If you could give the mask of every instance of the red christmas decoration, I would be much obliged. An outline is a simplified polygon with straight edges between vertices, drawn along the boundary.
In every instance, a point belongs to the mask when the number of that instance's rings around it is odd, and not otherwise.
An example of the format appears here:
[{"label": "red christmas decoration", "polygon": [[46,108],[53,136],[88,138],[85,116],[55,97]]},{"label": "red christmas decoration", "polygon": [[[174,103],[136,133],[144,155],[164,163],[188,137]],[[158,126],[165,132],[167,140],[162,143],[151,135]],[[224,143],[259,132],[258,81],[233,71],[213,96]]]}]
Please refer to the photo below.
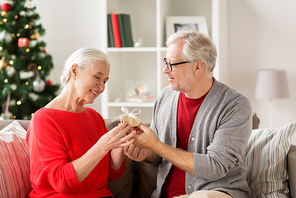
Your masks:
[{"label": "red christmas decoration", "polygon": [[48,85],[52,86],[53,84],[53,83],[51,80],[47,80],[46,83],[46,85]]},{"label": "red christmas decoration", "polygon": [[46,54],[47,52],[44,48],[43,52]]},{"label": "red christmas decoration", "polygon": [[10,4],[6,3],[5,3],[1,5],[1,9],[6,12],[12,9],[12,6]]},{"label": "red christmas decoration", "polygon": [[18,47],[29,47],[30,40],[27,38],[19,38],[18,41]]}]

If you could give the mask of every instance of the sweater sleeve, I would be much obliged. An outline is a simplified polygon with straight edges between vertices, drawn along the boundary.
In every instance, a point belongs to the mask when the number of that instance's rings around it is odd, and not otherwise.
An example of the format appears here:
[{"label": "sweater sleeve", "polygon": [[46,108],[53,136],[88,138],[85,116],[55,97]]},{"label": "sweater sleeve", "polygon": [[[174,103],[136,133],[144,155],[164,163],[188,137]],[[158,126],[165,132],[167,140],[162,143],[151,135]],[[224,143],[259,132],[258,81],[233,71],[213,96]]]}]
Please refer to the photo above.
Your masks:
[{"label": "sweater sleeve", "polygon": [[80,184],[80,182],[77,177],[72,163],[67,154],[67,149],[64,144],[62,136],[59,132],[58,127],[53,119],[49,116],[43,115],[42,112],[37,112],[33,118],[29,127],[27,137],[27,141],[31,156],[31,174],[30,178],[33,183],[38,186],[50,186],[56,191],[62,193],[68,193],[74,188]]},{"label": "sweater sleeve", "polygon": [[125,170],[126,166],[126,158],[125,158],[122,165],[120,169],[116,170],[112,169],[110,165],[109,168],[109,181],[113,181],[119,179],[123,174]]},{"label": "sweater sleeve", "polygon": [[[194,166],[193,175],[209,180],[214,181],[226,176],[230,170],[241,163],[243,152],[251,132],[251,114],[252,112],[250,103],[248,99],[242,96],[241,96],[227,102],[223,107],[223,99],[220,104],[222,111],[212,111],[208,117],[212,117],[217,116],[217,119],[208,120],[203,123],[208,135],[207,139],[210,140],[208,145],[206,147],[206,153],[194,153]],[[200,144],[204,144],[204,142],[199,142]]]}]

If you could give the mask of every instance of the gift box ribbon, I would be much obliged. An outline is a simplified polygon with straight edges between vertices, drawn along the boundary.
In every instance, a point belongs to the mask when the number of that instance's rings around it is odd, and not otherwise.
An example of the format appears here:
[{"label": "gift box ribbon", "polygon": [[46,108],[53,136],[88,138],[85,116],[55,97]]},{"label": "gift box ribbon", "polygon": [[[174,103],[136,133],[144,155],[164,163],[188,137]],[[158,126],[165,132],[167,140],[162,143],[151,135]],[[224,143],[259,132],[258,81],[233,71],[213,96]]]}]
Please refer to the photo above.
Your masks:
[{"label": "gift box ribbon", "polygon": [[136,108],[131,112],[129,112],[128,108],[127,108],[123,106],[122,105],[121,110],[125,113],[123,114],[122,114],[114,118],[113,119],[112,121],[118,120],[119,119],[124,117],[122,116],[128,116],[128,118],[133,118],[139,123],[141,123],[141,121],[138,117],[137,114],[138,116],[141,112],[142,111],[138,108]]}]

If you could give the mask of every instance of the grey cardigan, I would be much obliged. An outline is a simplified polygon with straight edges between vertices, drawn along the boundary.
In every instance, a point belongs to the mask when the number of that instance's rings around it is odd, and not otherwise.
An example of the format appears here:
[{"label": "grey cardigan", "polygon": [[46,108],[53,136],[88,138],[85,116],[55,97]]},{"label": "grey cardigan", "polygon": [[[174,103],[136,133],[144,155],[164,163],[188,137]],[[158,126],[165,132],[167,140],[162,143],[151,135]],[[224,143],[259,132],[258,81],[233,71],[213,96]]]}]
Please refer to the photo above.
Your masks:
[{"label": "grey cardigan", "polygon": [[[249,101],[246,97],[229,87],[214,79],[214,83],[203,102],[196,116],[189,138],[188,151],[194,154],[194,169],[192,174],[186,172],[186,184],[185,188],[187,195],[198,190],[217,190],[225,192],[235,198],[247,198],[251,197],[251,192],[246,180],[247,172],[246,164],[242,158],[243,152],[249,138],[252,128],[251,118],[252,112],[251,106]],[[153,112],[153,117],[151,127],[159,139],[166,144],[176,148],[177,142],[177,109],[180,92],[174,91],[166,86],[162,91],[155,104]],[[153,193],[151,197],[160,197],[161,189],[172,165],[166,159],[159,157],[158,161],[157,188]]]}]

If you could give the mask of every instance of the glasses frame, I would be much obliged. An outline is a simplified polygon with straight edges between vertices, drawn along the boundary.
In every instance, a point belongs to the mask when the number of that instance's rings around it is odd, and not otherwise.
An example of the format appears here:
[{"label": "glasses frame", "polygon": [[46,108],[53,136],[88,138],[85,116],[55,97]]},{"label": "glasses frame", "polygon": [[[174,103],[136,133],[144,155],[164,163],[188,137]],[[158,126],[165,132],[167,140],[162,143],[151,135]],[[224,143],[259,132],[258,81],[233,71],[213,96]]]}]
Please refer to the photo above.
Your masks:
[{"label": "glasses frame", "polygon": [[168,69],[169,71],[173,71],[172,65],[173,66],[179,65],[191,62],[198,61],[198,60],[185,61],[177,63],[173,63],[167,62],[167,58],[164,58],[163,60],[164,64]]}]

